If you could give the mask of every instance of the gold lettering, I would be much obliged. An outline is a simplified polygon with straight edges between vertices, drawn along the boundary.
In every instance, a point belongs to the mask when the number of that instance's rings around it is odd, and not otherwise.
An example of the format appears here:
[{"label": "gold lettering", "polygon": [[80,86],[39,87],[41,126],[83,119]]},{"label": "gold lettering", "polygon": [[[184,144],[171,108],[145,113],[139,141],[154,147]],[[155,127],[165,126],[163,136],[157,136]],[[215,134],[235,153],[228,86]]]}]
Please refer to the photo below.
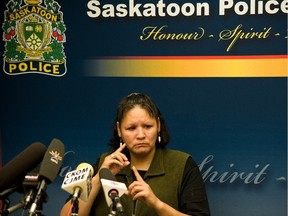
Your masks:
[{"label": "gold lettering", "polygon": [[36,13],[37,11],[35,6],[33,6],[31,10],[31,13]]},{"label": "gold lettering", "polygon": [[13,13],[7,13],[9,14],[8,16],[10,21],[14,21],[18,19],[20,19],[28,15],[33,13],[37,14],[42,17],[49,21],[56,22],[58,21],[58,16],[60,19],[60,14],[53,14],[46,10],[40,7],[32,6],[27,6],[23,8],[22,9],[17,11]]},{"label": "gold lettering", "polygon": [[18,65],[19,71],[24,72],[22,71],[27,71],[28,67],[26,63],[21,63]]},{"label": "gold lettering", "polygon": [[197,31],[190,33],[164,33],[163,30],[169,26],[166,25],[164,25],[158,28],[157,26],[147,26],[142,30],[142,34],[139,38],[143,41],[150,39],[155,40],[197,40],[201,39],[204,35],[205,31],[203,28],[199,27],[200,31],[198,33]]},{"label": "gold lettering", "polygon": [[10,21],[14,21],[15,19],[15,18],[14,14],[9,14],[9,19]]},{"label": "gold lettering", "polygon": [[30,70],[35,71],[38,69],[35,67],[33,67],[33,62],[30,62]]},{"label": "gold lettering", "polygon": [[60,74],[59,69],[59,65],[53,65],[53,74]]},{"label": "gold lettering", "polygon": [[12,73],[17,67],[17,65],[15,64],[9,64],[9,72]]},{"label": "gold lettering", "polygon": [[42,10],[42,8],[41,7],[37,7],[37,14],[39,14]]},{"label": "gold lettering", "polygon": [[38,69],[41,73],[43,70],[42,66],[42,62],[39,62]]},{"label": "gold lettering", "polygon": [[44,64],[44,68],[43,66],[44,72],[48,73],[52,72],[51,71],[50,67],[51,69],[51,64]]},{"label": "gold lettering", "polygon": [[53,22],[57,22],[57,16],[56,15],[52,15],[51,19],[49,19]]},{"label": "gold lettering", "polygon": [[15,17],[16,20],[21,18],[21,16],[17,13],[16,12]]},{"label": "gold lettering", "polygon": [[227,29],[228,30],[224,30],[219,33],[219,40],[217,41],[230,41],[230,42],[226,50],[228,52],[229,52],[238,40],[242,40],[261,39],[265,39],[269,37],[272,27],[266,28],[266,27],[262,30],[264,31],[254,31],[254,29],[252,27],[249,32],[244,32],[242,29],[242,24],[239,24],[235,29],[231,30]]},{"label": "gold lettering", "polygon": [[9,68],[9,73],[30,72],[28,71],[33,72],[51,73],[57,75],[61,74],[60,73],[59,68],[60,70],[60,65],[58,64],[53,64],[39,61],[26,61],[28,62],[15,63],[17,64],[13,63],[9,64],[8,70]]}]

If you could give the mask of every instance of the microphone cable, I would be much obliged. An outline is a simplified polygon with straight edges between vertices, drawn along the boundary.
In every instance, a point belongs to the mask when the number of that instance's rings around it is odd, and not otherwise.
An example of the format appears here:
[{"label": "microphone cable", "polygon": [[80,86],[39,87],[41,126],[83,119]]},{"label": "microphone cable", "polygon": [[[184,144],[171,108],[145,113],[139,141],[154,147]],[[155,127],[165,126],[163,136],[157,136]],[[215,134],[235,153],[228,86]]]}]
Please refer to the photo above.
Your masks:
[{"label": "microphone cable", "polygon": [[73,207],[73,204],[71,203],[68,211],[67,216],[71,216],[72,211]]}]

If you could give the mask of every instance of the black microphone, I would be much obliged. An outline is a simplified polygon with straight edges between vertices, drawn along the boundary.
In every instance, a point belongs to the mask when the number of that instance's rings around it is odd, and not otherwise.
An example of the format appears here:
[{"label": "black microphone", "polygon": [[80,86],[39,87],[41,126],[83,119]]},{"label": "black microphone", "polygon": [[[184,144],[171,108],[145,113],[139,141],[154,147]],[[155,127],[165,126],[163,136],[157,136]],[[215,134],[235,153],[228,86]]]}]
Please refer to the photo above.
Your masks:
[{"label": "black microphone", "polygon": [[23,209],[26,209],[31,206],[31,204],[33,201],[36,190],[40,180],[39,179],[39,170],[40,169],[29,172],[27,175],[26,174],[23,182],[24,198],[22,201],[23,205]]},{"label": "black microphone", "polygon": [[105,196],[107,204],[109,207],[113,206],[115,211],[115,207],[117,212],[123,212],[123,207],[121,203],[120,198],[127,189],[126,185],[125,184],[121,182],[117,182],[116,178],[115,177],[111,172],[110,170],[106,168],[102,168],[99,172],[99,175],[101,183]]},{"label": "black microphone", "polygon": [[34,198],[35,192],[36,191],[39,180],[39,176],[38,172],[40,171],[32,171],[25,175],[23,182],[23,188],[24,198],[18,203],[8,208],[4,208],[2,214],[0,212],[0,216],[7,216],[12,213],[22,208],[22,209],[26,210],[31,204]]},{"label": "black microphone", "polygon": [[[10,188],[19,183],[21,184],[26,174],[34,168],[41,162],[46,151],[46,148],[44,144],[37,142],[35,142],[29,146],[0,169],[0,191],[6,190]],[[4,196],[5,194],[6,193],[1,194]]]},{"label": "black microphone", "polygon": [[36,195],[29,211],[29,216],[34,216],[36,213],[36,207],[37,209],[39,203],[46,195],[45,190],[46,192],[47,185],[54,181],[54,180],[57,176],[62,165],[62,163],[64,155],[64,144],[59,140],[54,138],[48,148],[45,154],[42,162],[40,168],[39,175],[39,179],[40,181],[37,188],[37,193]]}]

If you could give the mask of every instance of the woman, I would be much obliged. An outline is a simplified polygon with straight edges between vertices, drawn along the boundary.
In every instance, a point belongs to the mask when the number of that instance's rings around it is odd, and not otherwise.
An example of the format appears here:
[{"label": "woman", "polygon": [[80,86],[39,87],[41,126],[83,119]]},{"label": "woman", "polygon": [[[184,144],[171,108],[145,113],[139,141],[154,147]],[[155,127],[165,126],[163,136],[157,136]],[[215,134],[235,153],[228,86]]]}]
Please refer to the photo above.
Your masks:
[{"label": "woman", "polygon": [[[79,201],[79,216],[104,216],[109,214],[109,209],[106,203],[101,187],[98,171],[104,168],[109,169],[119,182],[124,182],[127,186],[128,190],[125,194],[121,196],[121,202],[124,208],[124,212],[116,215],[134,216],[151,216],[155,215],[172,216],[183,215],[202,216],[206,216],[210,215],[207,197],[202,177],[197,165],[193,160],[191,156],[186,153],[174,150],[170,150],[165,148],[169,141],[169,134],[163,118],[158,108],[151,98],[146,95],[138,93],[133,93],[122,99],[119,104],[114,125],[113,137],[110,142],[113,151],[108,153],[102,154],[94,166],[97,173],[92,180],[92,189],[88,202]],[[61,216],[67,216],[70,202],[67,202],[61,212]]]}]

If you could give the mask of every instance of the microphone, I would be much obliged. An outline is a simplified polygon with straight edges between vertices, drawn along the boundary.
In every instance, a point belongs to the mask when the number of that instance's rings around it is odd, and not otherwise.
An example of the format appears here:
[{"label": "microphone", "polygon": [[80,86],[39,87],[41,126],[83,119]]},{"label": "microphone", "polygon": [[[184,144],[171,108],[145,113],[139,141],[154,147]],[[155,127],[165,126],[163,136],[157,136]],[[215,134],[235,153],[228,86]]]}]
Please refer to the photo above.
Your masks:
[{"label": "microphone", "polygon": [[35,191],[37,187],[39,180],[39,176],[38,172],[32,171],[33,172],[29,172],[25,177],[23,181],[23,189],[24,197],[20,202],[13,206],[5,209],[4,208],[2,214],[0,213],[1,216],[5,216],[10,214],[22,208],[25,210],[27,209],[29,205],[31,205],[32,200],[34,197]]},{"label": "microphone", "polygon": [[31,203],[33,200],[35,193],[36,190],[40,180],[39,179],[39,169],[36,171],[37,170],[29,172],[25,177],[23,182],[24,198],[22,202],[23,202],[23,209],[27,209],[31,204]]},{"label": "microphone", "polygon": [[116,178],[115,177],[111,172],[110,170],[106,168],[102,168],[99,172],[99,175],[101,183],[105,196],[105,197],[108,207],[115,207],[117,212],[123,212],[123,207],[120,201],[120,198],[124,193],[127,189],[126,185],[125,184],[121,182],[117,182]]},{"label": "microphone", "polygon": [[[29,146],[0,169],[0,191],[6,190],[11,187],[23,181],[23,179],[27,173],[38,165],[42,160],[46,150],[46,148],[44,144],[37,142],[35,142]],[[4,193],[0,195],[5,195],[5,193]]]},{"label": "microphone", "polygon": [[92,187],[92,183],[91,183],[94,172],[93,168],[90,164],[86,163],[82,163],[77,166],[76,170],[69,172],[66,174],[63,182],[61,188],[69,193],[73,195],[72,202],[73,202],[79,198],[85,201],[87,201],[91,191]]},{"label": "microphone", "polygon": [[59,140],[55,138],[51,141],[51,142],[45,154],[39,170],[39,178],[40,182],[38,183],[36,197],[35,195],[34,201],[31,206],[29,212],[29,216],[32,216],[36,214],[35,212],[37,207],[39,203],[46,195],[45,190],[46,192],[47,185],[54,181],[54,180],[57,176],[62,165],[62,162],[64,154],[64,144]]}]

